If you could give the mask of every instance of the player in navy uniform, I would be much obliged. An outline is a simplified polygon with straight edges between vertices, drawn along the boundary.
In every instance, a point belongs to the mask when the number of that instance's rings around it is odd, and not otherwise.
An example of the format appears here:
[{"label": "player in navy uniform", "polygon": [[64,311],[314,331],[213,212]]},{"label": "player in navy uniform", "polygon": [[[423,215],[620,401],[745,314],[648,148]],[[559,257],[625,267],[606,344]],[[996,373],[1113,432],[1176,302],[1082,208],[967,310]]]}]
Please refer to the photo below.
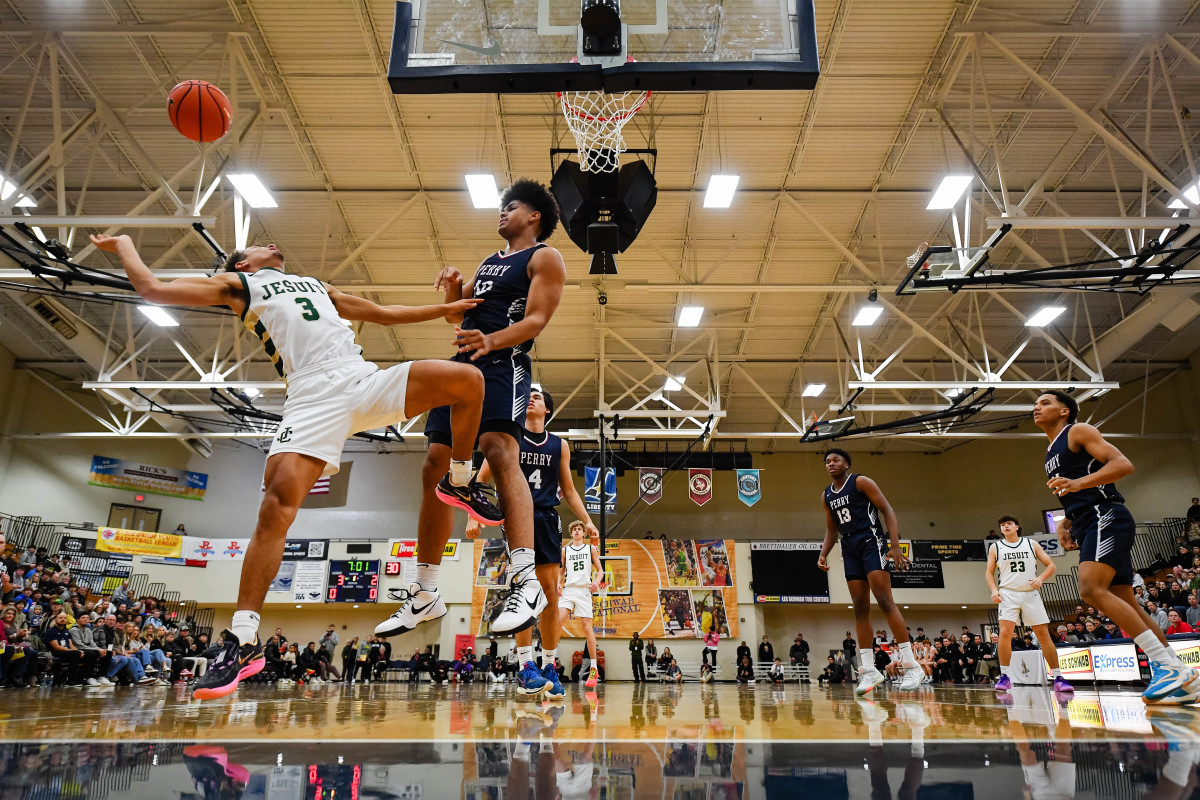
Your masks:
[{"label": "player in navy uniform", "polygon": [[[531,384],[530,349],[558,306],[566,279],[565,263],[557,250],[543,243],[558,225],[559,209],[548,189],[537,182],[522,179],[507,188],[502,195],[498,231],[508,244],[505,250],[488,256],[468,282],[455,267],[445,267],[433,283],[449,299],[472,298],[484,301],[466,313],[445,317],[456,325],[456,360],[473,365],[483,373],[485,385],[479,444],[496,480],[509,550],[511,591],[491,630],[496,634],[509,635],[533,626],[549,602],[535,577],[533,506],[529,486],[520,468],[519,445]],[[418,525],[418,563],[416,580],[403,607],[376,628],[376,635],[395,636],[446,613],[446,606],[437,590],[437,574],[445,543],[452,535],[453,511],[444,504],[460,505],[467,500],[459,489],[440,479],[450,458],[448,418],[444,408],[431,411],[424,431],[430,442],[422,473],[424,492]]]},{"label": "player in navy uniform", "polygon": [[[547,597],[555,600],[558,593],[562,545],[562,527],[557,508],[561,498],[584,524],[589,536],[598,544],[599,532],[591,521],[571,478],[569,445],[545,429],[546,422],[553,414],[554,402],[551,393],[535,388],[530,394],[520,445],[521,469],[531,492],[534,509],[535,574]],[[561,699],[565,695],[554,664],[561,631],[557,602],[552,602],[541,612],[539,629],[542,637],[543,668],[539,677],[533,661],[532,627],[515,634],[519,666],[518,693],[536,696],[544,691],[546,699]],[[465,536],[471,540],[479,535],[480,524],[469,518]],[[476,479],[486,482],[492,473],[486,461]]]},{"label": "player in navy uniform", "polygon": [[[831,449],[825,453],[825,465],[834,482],[823,493],[828,528],[817,564],[822,570],[829,571],[827,557],[840,532],[845,577],[853,602],[859,643],[870,643],[874,636],[870,616],[870,595],[874,595],[892,630],[898,646],[899,663],[904,671],[899,689],[912,690],[918,688],[925,675],[913,655],[905,621],[893,599],[887,561],[892,561],[898,570],[906,570],[910,564],[900,549],[897,517],[876,483],[869,478],[850,472],[851,456],[843,449]],[[887,678],[875,667],[873,650],[869,646],[859,651],[860,680],[856,688],[857,695],[864,695]]]},{"label": "player in navy uniform", "polygon": [[1159,629],[1137,603],[1132,587],[1133,570],[1130,556],[1135,534],[1135,522],[1114,482],[1134,472],[1133,464],[1092,425],[1077,423],[1078,403],[1064,392],[1053,390],[1042,393],[1034,405],[1033,421],[1051,440],[1044,459],[1049,488],[1059,499],[1067,516],[1057,534],[1065,550],[1080,550],[1078,581],[1081,598],[1115,621],[1125,634],[1133,637],[1150,661],[1151,680],[1142,697],[1149,704],[1175,705],[1194,704],[1200,697],[1200,676],[1180,660]]}]

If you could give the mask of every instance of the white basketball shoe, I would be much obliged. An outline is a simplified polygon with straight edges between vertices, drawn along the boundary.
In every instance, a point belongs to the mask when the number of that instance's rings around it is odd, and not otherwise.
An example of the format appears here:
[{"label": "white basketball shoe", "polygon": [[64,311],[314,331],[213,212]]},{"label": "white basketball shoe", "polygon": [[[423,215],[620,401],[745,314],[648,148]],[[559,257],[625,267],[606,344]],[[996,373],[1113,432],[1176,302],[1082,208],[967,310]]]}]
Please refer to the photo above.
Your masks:
[{"label": "white basketball shoe", "polygon": [[375,635],[385,637],[397,636],[413,629],[422,623],[435,620],[447,614],[447,608],[440,594],[436,589],[429,591],[423,589],[419,583],[413,583],[408,590],[400,590],[399,598],[405,600],[400,608],[386,620],[378,625],[374,631]]}]

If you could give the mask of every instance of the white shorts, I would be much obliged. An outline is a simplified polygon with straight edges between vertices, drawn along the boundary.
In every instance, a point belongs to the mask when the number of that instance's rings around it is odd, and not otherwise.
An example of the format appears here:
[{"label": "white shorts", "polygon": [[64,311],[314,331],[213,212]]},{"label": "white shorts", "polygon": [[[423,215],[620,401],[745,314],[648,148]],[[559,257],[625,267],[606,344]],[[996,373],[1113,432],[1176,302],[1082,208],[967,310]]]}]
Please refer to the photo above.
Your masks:
[{"label": "white shorts", "polygon": [[1032,626],[1047,624],[1049,619],[1039,592],[1035,591],[1020,591],[1001,589],[1000,593],[1002,598],[999,607],[999,620],[1020,623],[1023,616],[1025,625]]},{"label": "white shorts", "polygon": [[593,786],[593,779],[594,765],[590,763],[582,763],[574,766],[571,770],[564,772],[556,772],[556,781],[562,800],[587,799]]},{"label": "white shorts", "polygon": [[288,375],[288,386],[283,415],[268,455],[286,452],[303,454],[324,460],[326,464],[322,476],[338,473],[344,441],[355,433],[405,422],[404,410],[410,361],[385,369],[355,356],[327,361]]},{"label": "white shorts", "polygon": [[1055,762],[1022,765],[1025,782],[1029,787],[1033,800],[1069,800],[1076,797],[1076,771],[1075,764],[1071,762]]},{"label": "white shorts", "polygon": [[592,595],[587,587],[573,586],[568,586],[563,588],[558,605],[559,609],[568,609],[574,616],[591,619],[593,615]]}]

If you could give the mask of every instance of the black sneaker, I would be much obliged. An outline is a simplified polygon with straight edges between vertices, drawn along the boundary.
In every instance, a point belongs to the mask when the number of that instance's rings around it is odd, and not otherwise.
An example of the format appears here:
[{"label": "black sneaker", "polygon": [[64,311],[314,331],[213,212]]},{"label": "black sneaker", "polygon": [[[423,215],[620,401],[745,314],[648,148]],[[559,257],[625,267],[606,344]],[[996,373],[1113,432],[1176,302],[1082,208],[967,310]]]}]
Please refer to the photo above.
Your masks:
[{"label": "black sneaker", "polygon": [[243,766],[229,762],[227,753],[223,747],[207,745],[195,745],[184,748],[183,759],[196,787],[200,789],[205,800],[236,800],[241,797],[250,777],[249,771]]},{"label": "black sneaker", "polygon": [[257,639],[253,644],[241,645],[236,637],[227,630],[223,632],[223,646],[210,665],[205,675],[196,682],[192,695],[196,699],[216,699],[227,696],[237,689],[240,681],[256,674],[262,670],[266,664],[262,646]]},{"label": "black sneaker", "polygon": [[503,513],[491,499],[495,494],[491,487],[473,480],[466,486],[455,486],[451,484],[448,473],[439,483],[435,490],[436,496],[446,504],[465,510],[471,518],[485,526],[501,525],[504,521]]}]

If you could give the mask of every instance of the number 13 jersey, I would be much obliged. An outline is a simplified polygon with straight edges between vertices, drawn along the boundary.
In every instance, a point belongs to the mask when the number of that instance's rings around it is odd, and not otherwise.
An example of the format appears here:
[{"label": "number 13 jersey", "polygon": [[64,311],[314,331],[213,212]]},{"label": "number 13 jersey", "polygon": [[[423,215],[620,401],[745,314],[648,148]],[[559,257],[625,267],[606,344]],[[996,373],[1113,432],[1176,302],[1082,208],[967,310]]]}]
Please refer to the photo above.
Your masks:
[{"label": "number 13 jersey", "polygon": [[880,523],[878,511],[868,497],[857,489],[856,482],[858,474],[850,473],[840,490],[836,490],[832,484],[824,490],[824,500],[834,518],[838,531],[842,537],[851,537],[863,533],[868,533],[877,538],[881,538],[883,527]]},{"label": "number 13 jersey", "polygon": [[263,268],[251,274],[237,272],[245,291],[246,308],[242,315],[243,323],[260,341],[279,374],[284,377],[329,360],[361,355],[362,351],[355,341],[353,332],[340,317],[322,282],[314,278],[291,275],[269,268]]},{"label": "number 13 jersey", "polygon": [[520,443],[520,465],[529,485],[534,508],[553,508],[559,505],[561,497],[559,486],[560,463],[562,455],[562,442],[561,438],[546,431],[536,434],[524,429]]}]

